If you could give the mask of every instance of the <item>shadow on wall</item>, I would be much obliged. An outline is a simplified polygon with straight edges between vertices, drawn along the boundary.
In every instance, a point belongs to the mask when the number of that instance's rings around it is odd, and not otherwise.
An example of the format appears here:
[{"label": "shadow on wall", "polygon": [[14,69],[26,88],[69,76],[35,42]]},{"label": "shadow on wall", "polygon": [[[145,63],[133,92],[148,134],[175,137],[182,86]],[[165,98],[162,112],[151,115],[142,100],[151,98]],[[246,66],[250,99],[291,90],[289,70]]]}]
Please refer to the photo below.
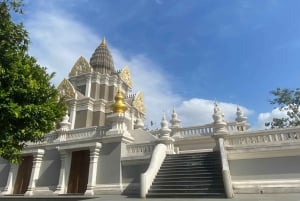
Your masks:
[{"label": "shadow on wall", "polygon": [[149,165],[150,161],[144,161],[144,164],[126,165],[124,166],[123,164],[122,169],[122,177],[123,183],[129,184],[128,185],[124,190],[122,194],[125,195],[129,197],[140,197],[140,178],[141,174],[145,172],[147,169]]},{"label": "shadow on wall", "polygon": [[136,198],[140,197],[140,179],[133,179],[131,183],[125,188],[122,194],[123,195],[124,195],[130,198]]},{"label": "shadow on wall", "polygon": [[10,168],[10,165],[8,161],[4,159],[0,158],[0,179],[1,177],[0,184],[0,188],[3,187],[5,187],[7,182],[9,172]]},{"label": "shadow on wall", "polygon": [[[54,191],[56,187],[58,185],[60,169],[61,163],[59,154],[57,150],[53,149],[54,150],[50,150],[46,151],[41,167],[40,172],[39,178],[36,185],[42,187],[46,186],[50,188],[49,190],[53,190]],[[54,188],[54,189],[50,189],[52,188],[50,187]]]}]

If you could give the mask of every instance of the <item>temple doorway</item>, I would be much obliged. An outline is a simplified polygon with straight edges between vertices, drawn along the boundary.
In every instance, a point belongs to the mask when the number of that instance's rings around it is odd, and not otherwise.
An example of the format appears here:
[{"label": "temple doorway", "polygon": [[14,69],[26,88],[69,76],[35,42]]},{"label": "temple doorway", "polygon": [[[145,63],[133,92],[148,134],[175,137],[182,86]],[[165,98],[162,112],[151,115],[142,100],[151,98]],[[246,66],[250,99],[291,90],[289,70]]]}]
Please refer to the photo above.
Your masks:
[{"label": "temple doorway", "polygon": [[33,156],[31,155],[29,156],[24,156],[23,155],[21,164],[19,166],[16,181],[14,187],[13,194],[24,194],[26,191],[28,187],[31,175],[32,168],[33,164]]},{"label": "temple doorway", "polygon": [[85,193],[87,187],[89,170],[89,150],[83,150],[79,151],[76,151],[72,152],[71,164],[70,171],[67,193],[72,194],[81,194]]}]

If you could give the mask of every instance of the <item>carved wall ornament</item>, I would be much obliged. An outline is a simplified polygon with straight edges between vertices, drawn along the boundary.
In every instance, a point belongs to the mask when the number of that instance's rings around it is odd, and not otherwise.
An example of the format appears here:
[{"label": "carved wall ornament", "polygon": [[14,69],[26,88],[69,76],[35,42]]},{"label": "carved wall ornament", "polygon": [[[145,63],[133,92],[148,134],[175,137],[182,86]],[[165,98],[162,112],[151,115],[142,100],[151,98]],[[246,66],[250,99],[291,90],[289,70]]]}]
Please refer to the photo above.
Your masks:
[{"label": "carved wall ornament", "polygon": [[145,114],[146,111],[143,97],[142,93],[139,91],[134,98],[133,103],[132,105],[139,111]]},{"label": "carved wall ornament", "polygon": [[131,77],[130,71],[128,66],[125,66],[121,71],[119,75],[122,80],[131,88],[133,87],[133,83]]},{"label": "carved wall ornament", "polygon": [[85,58],[81,56],[76,62],[73,67],[70,73],[69,72],[69,77],[74,76],[80,75],[86,73],[92,72],[92,70],[89,64]]},{"label": "carved wall ornament", "polygon": [[75,94],[76,94],[75,90],[70,81],[66,79],[65,79],[59,84],[58,89],[60,98],[61,97],[65,97],[67,99],[73,99],[75,98]]}]

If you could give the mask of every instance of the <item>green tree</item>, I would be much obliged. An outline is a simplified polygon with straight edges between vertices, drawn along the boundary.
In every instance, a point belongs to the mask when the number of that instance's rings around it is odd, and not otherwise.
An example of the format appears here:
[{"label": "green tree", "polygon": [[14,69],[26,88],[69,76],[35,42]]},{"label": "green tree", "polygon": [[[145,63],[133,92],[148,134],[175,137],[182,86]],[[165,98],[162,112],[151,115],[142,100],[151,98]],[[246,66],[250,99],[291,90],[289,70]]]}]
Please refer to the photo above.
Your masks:
[{"label": "green tree", "polygon": [[276,105],[277,109],[278,107],[280,111],[286,112],[287,116],[288,117],[278,118],[273,118],[272,122],[268,122],[267,121],[266,126],[270,126],[272,128],[282,128],[299,126],[300,124],[300,91],[299,87],[294,90],[285,88],[281,89],[282,88],[277,88],[276,90],[272,90],[271,93],[274,97],[274,99],[270,101],[271,104]]},{"label": "green tree", "polygon": [[12,162],[18,162],[20,158],[20,153],[26,145],[26,142],[31,141],[35,142],[43,140],[44,134],[54,129],[55,123],[63,117],[67,108],[63,100],[59,99],[58,91],[51,81],[55,73],[49,74],[46,72],[46,68],[39,66],[34,58],[28,55],[28,49],[29,39],[27,31],[24,28],[22,23],[17,24],[12,21],[10,12],[14,12],[17,14],[22,14],[22,1],[17,1],[1,0],[0,3],[0,91],[0,156]]}]

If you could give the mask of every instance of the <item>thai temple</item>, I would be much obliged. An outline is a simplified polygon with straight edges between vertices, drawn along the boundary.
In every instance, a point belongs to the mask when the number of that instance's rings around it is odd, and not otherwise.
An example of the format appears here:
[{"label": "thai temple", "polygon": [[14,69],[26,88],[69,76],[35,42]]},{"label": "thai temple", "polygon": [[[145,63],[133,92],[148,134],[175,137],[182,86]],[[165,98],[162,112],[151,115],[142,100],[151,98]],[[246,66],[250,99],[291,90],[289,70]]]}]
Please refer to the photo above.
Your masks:
[{"label": "thai temple", "polygon": [[300,192],[300,128],[271,129],[267,130],[250,130],[247,118],[238,106],[235,121],[228,122],[216,102],[212,112],[212,119],[210,124],[185,127],[181,125],[180,117],[174,108],[171,116],[162,115],[160,128],[152,131],[145,128],[146,112],[152,109],[145,106],[142,92],[132,93],[134,84],[132,81],[129,67],[116,69],[106,41],[104,38],[92,55],[89,62],[81,56],[71,69],[68,78],[64,79],[58,87],[59,92],[69,106],[64,117],[55,130],[45,135],[43,142],[29,142],[22,152],[22,162],[18,164],[11,164],[5,160],[0,158],[0,196],[18,195],[29,196],[48,196],[71,195],[94,196],[105,194],[120,194],[144,198],[153,197],[173,197],[190,198],[223,197],[232,198],[237,194],[249,193],[253,194],[291,192]]}]

